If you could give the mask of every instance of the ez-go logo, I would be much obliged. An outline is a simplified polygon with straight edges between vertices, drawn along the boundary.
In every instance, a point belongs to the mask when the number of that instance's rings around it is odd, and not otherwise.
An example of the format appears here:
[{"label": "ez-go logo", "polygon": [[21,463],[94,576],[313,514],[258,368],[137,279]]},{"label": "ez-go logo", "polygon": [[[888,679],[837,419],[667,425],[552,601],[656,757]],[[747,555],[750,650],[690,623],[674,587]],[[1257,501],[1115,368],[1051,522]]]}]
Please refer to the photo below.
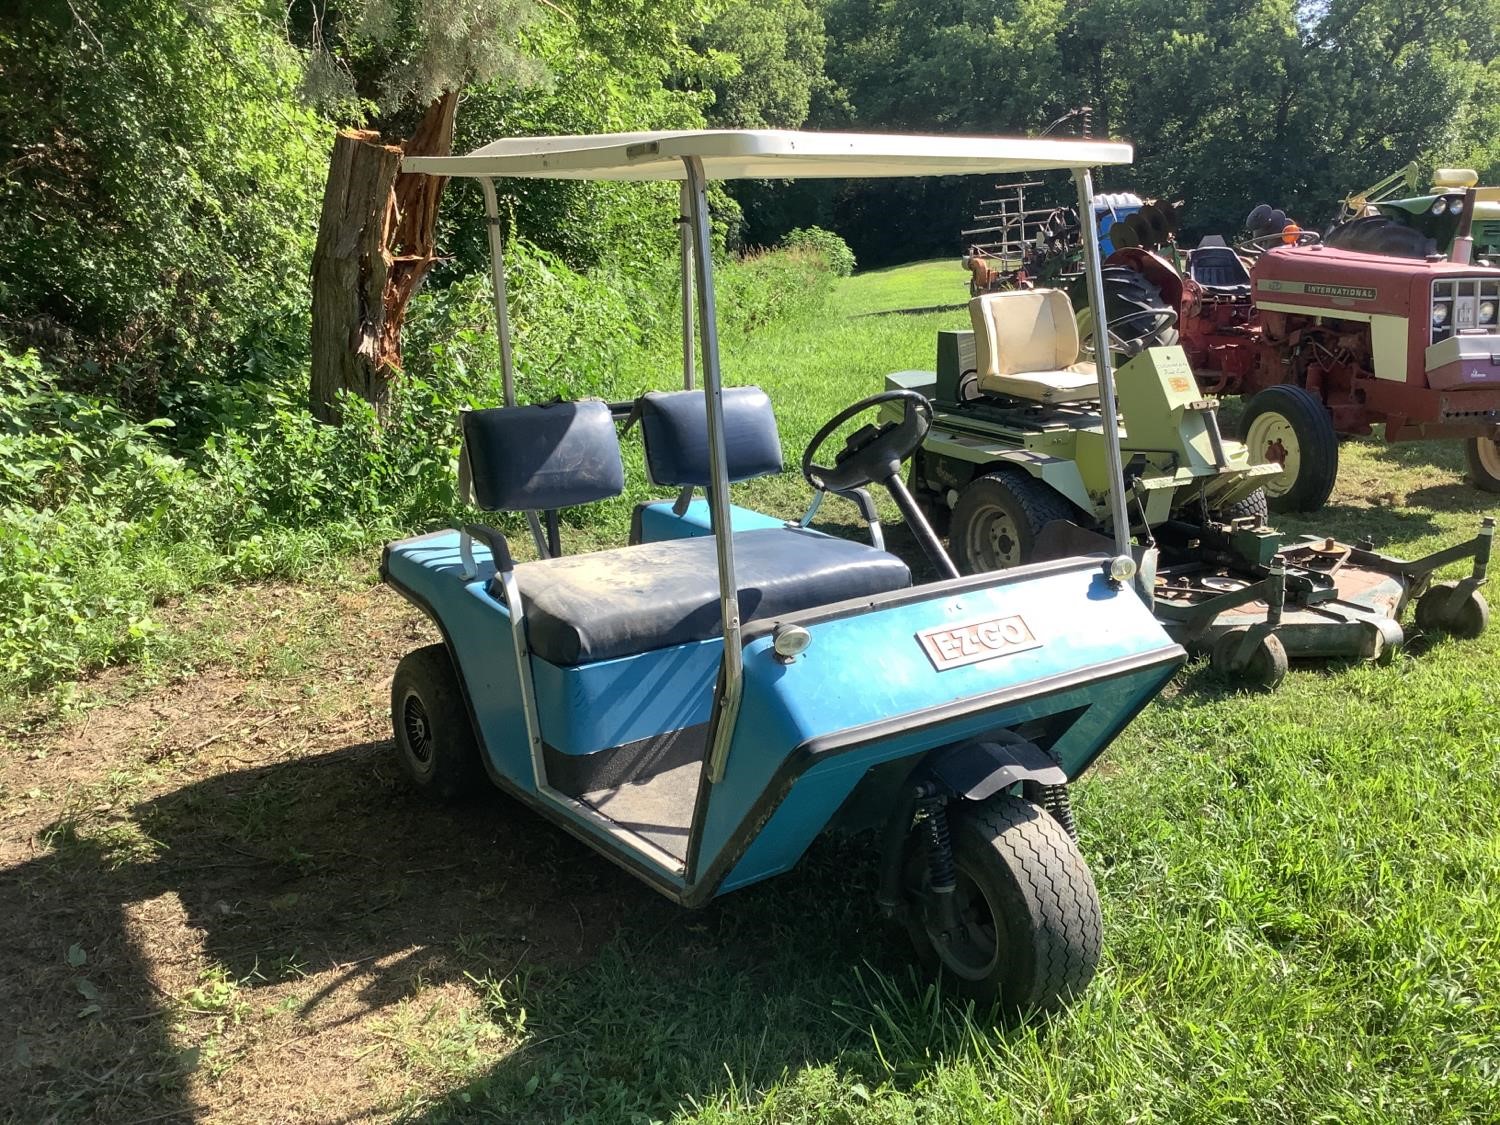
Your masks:
[{"label": "ez-go logo", "polygon": [[981,620],[953,626],[941,626],[919,631],[916,636],[937,670],[942,671],[1034,648],[1041,645],[1023,619],[1018,614]]}]

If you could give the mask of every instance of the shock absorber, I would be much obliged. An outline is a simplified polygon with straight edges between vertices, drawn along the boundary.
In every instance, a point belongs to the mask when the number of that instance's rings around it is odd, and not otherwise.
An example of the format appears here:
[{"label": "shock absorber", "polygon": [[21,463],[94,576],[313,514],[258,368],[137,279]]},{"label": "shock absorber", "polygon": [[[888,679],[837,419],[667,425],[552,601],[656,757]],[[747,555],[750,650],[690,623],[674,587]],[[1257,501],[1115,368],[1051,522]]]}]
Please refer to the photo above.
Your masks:
[{"label": "shock absorber", "polygon": [[1076,822],[1072,811],[1068,786],[1064,784],[1040,786],[1041,805],[1064,829],[1075,842],[1078,838]]},{"label": "shock absorber", "polygon": [[946,807],[946,797],[935,793],[921,802],[924,813],[923,824],[927,836],[930,906],[940,941],[947,942],[962,926],[956,903],[956,873]]}]

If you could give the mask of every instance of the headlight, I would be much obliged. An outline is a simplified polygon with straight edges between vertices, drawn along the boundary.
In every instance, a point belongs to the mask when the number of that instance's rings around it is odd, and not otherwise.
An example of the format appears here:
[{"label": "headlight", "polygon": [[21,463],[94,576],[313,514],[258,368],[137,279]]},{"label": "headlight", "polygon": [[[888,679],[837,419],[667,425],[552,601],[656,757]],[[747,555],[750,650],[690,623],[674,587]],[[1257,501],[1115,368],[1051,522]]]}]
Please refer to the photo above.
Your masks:
[{"label": "headlight", "polygon": [[1444,302],[1440,304],[1434,304],[1432,311],[1432,325],[1439,328],[1448,322],[1450,313],[1450,306]]},{"label": "headlight", "polygon": [[1495,301],[1491,300],[1481,301],[1478,308],[1478,320],[1480,324],[1494,324],[1496,320],[1497,305]]},{"label": "headlight", "polygon": [[1430,213],[1434,215],[1441,215],[1447,207],[1447,201],[1440,197],[1430,206]]},{"label": "headlight", "polygon": [[1137,572],[1137,566],[1134,559],[1130,556],[1123,555],[1112,558],[1108,565],[1108,573],[1111,580],[1117,583],[1123,583],[1131,580]]},{"label": "headlight", "polygon": [[1448,210],[1450,214],[1456,216],[1461,214],[1464,206],[1464,200],[1460,198],[1451,200],[1448,205]]}]

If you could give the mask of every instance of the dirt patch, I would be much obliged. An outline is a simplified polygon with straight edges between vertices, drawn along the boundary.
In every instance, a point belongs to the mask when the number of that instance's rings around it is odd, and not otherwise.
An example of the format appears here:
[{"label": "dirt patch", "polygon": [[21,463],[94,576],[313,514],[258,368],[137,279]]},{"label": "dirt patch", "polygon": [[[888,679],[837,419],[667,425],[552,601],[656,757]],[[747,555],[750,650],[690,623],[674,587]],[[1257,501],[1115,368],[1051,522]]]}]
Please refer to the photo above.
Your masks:
[{"label": "dirt patch", "polygon": [[[0,1104],[19,1121],[318,1121],[382,1117],[513,1048],[503,1018],[505,980],[521,965],[571,963],[607,941],[623,894],[638,902],[639,890],[563,836],[507,803],[491,801],[449,812],[423,804],[399,778],[388,740],[388,680],[399,654],[436,638],[427,621],[383,588],[322,589],[268,585],[226,591],[184,609],[184,619],[207,620],[170,671],[108,673],[82,685],[72,715],[34,715],[7,733],[0,766],[0,996],[7,1030],[0,1045]],[[162,676],[144,693],[134,690],[133,676]]]}]

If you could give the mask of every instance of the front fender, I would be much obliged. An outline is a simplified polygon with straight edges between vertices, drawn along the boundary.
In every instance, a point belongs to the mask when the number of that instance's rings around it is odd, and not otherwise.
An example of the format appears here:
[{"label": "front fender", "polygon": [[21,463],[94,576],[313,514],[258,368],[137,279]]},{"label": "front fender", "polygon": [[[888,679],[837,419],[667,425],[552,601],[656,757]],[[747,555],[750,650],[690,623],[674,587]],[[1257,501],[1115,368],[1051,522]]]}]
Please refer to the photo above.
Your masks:
[{"label": "front fender", "polygon": [[922,768],[954,795],[972,801],[982,801],[1000,791],[1020,782],[1031,781],[1046,785],[1063,785],[1069,780],[1061,766],[1041,749],[1013,732],[999,731],[982,741],[965,742],[936,750],[924,761]]}]

